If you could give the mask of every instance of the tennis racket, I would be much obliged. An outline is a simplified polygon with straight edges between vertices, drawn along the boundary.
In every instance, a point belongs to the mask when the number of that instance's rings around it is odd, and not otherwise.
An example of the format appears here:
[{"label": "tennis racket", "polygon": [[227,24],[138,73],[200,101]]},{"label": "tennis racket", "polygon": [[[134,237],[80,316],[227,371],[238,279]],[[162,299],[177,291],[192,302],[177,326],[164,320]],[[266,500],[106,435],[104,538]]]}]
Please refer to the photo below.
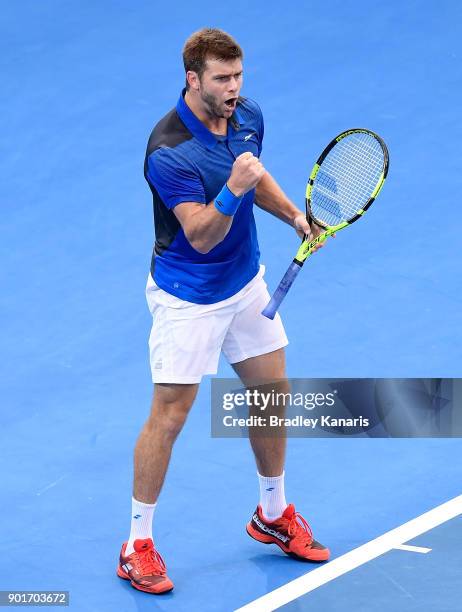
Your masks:
[{"label": "tennis racket", "polygon": [[351,129],[341,133],[329,143],[316,162],[310,175],[306,190],[306,217],[309,222],[313,221],[325,231],[309,242],[305,237],[294,259],[262,314],[268,318],[273,319],[280,305],[305,262],[312,253],[315,246],[323,242],[330,236],[361,218],[374,201],[383,186],[388,171],[389,157],[386,145],[380,136],[367,129]]}]

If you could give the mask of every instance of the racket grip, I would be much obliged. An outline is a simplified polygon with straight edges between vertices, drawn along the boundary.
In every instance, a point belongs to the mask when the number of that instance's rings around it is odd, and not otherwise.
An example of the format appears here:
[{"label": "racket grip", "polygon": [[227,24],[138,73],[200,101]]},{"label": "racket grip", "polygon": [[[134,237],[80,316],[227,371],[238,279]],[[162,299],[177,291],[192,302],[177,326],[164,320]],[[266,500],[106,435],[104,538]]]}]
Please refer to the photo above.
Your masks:
[{"label": "racket grip", "polygon": [[298,263],[292,262],[278,286],[270,301],[261,314],[270,319],[273,319],[279,307],[290,288],[296,277],[300,271],[301,267]]}]

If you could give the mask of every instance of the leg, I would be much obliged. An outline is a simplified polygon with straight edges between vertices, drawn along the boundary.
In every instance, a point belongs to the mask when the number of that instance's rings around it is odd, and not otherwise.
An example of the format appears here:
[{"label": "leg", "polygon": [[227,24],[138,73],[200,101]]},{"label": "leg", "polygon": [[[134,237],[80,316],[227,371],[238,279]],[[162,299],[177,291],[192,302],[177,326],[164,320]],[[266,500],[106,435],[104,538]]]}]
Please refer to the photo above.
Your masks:
[{"label": "leg", "polygon": [[[249,437],[255,456],[259,474],[260,502],[246,528],[249,535],[260,542],[277,544],[284,552],[305,560],[324,561],[329,558],[329,550],[314,540],[310,528],[292,504],[287,505],[284,489],[284,470],[286,443],[286,428],[282,426],[277,430],[266,431],[253,427],[249,428]],[[225,354],[243,383],[247,387],[263,386],[262,392],[273,391],[286,394],[290,392],[285,370],[285,355],[283,347],[288,343],[278,314],[272,322],[260,315],[261,311],[268,302],[270,296],[264,286],[256,298],[249,299],[249,304],[236,316],[230,329],[224,347]],[[268,406],[272,414],[281,417],[285,415],[285,405],[274,402],[274,406]],[[254,357],[246,357],[249,355],[259,355]]]},{"label": "leg", "polygon": [[197,393],[198,384],[156,384],[151,409],[151,413],[139,437],[135,448],[133,497],[137,500],[149,504],[155,504],[163,484],[175,440],[183,426]]},{"label": "leg", "polygon": [[117,572],[118,577],[131,581],[133,588],[152,593],[160,593],[173,589],[173,584],[166,574],[165,564],[159,552],[155,549],[152,534],[153,515],[169,464],[173,445],[183,426],[197,393],[199,382],[204,374],[216,371],[221,345],[234,311],[224,312],[217,306],[218,312],[213,312],[213,305],[205,307],[179,300],[160,289],[149,274],[145,297],[154,320],[149,342],[152,376],[155,386],[150,416],[146,422],[136,444],[134,460],[134,477],[130,535],[128,541],[122,545]]},{"label": "leg", "polygon": [[152,537],[152,518],[156,501],[162,487],[169,462],[174,441],[181,430],[197,393],[198,384],[155,384],[151,413],[138,439],[135,450],[135,468],[133,492],[131,533],[128,542],[123,544],[119,559],[117,574],[120,578],[131,581],[131,585],[139,590],[151,593],[162,593],[173,589],[173,584],[166,574],[166,568],[161,556],[154,548]]},{"label": "leg", "polygon": [[[261,433],[256,435],[249,434],[259,473],[260,487],[260,504],[246,527],[248,534],[259,542],[276,544],[286,553],[304,560],[320,562],[328,560],[330,555],[329,550],[314,539],[309,525],[295,511],[293,504],[287,505],[284,492],[283,476],[286,442],[285,428],[281,427],[276,436],[261,437]],[[289,386],[285,374],[285,363],[284,348],[279,350],[234,364],[234,369],[245,385],[268,384],[268,389],[274,389],[282,393],[289,393]],[[274,413],[280,412],[278,406],[272,408]]]},{"label": "leg", "polygon": [[[279,392],[284,393],[290,392],[285,371],[285,353],[283,348],[274,351],[233,364],[233,368],[245,386],[255,386],[269,384]],[[259,474],[270,477],[282,475],[284,469],[286,442],[285,427],[280,427],[277,436],[262,436],[261,430],[250,428],[249,435],[250,441],[255,457]]]}]

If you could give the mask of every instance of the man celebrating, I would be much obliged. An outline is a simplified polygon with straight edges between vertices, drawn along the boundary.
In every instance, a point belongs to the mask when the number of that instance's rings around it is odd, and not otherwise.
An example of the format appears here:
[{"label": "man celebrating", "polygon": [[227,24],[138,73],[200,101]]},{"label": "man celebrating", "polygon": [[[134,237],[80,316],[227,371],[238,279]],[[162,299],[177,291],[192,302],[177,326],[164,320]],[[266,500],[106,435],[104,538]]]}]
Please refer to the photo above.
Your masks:
[{"label": "man celebrating", "polygon": [[[131,529],[129,540],[122,546],[117,574],[140,590],[156,594],[173,589],[173,583],[167,576],[164,561],[154,546],[152,536],[153,515],[169,462],[173,444],[186,419],[203,376],[216,373],[221,350],[246,386],[286,379],[284,347],[288,343],[279,314],[271,321],[260,314],[269,298],[259,261],[259,253],[253,209],[254,203],[294,227],[299,235],[316,236],[320,229],[310,227],[304,215],[287,197],[259,160],[264,132],[262,112],[256,103],[239,95],[242,84],[242,50],[233,38],[221,30],[205,29],[193,34],[182,49],[187,84],[177,104],[155,127],[149,139],[145,162],[145,176],[152,191],[156,239],[146,293],[153,321],[149,344],[152,376],[155,385],[151,413],[139,437],[135,450]],[[308,524],[285,499],[284,480],[285,436],[267,438],[249,434],[257,465],[261,500],[247,528],[249,535],[264,543],[277,543],[286,554],[313,561],[327,561],[329,550],[314,540]]]}]

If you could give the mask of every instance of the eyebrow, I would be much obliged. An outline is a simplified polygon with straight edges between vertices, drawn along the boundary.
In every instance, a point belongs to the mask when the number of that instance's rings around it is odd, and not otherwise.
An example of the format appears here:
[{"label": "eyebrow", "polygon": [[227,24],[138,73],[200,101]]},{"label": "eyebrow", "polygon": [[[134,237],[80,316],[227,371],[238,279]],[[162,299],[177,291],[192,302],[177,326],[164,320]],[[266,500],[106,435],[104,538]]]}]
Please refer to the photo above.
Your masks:
[{"label": "eyebrow", "polygon": [[241,70],[235,73],[229,74],[219,74],[214,76],[213,78],[217,79],[218,78],[222,78],[232,76],[237,76],[242,74],[243,72],[243,70]]}]

